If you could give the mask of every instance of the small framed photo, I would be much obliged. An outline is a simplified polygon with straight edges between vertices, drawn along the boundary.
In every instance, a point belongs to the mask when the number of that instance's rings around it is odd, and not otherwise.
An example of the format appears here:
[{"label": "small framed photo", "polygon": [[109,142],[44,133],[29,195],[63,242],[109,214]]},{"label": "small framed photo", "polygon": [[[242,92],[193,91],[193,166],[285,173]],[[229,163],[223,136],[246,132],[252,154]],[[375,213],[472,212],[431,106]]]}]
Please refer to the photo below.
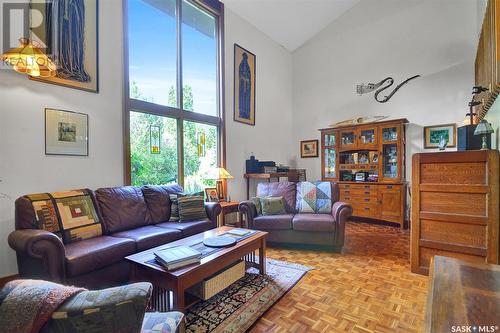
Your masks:
[{"label": "small framed photo", "polygon": [[456,124],[445,124],[441,125],[428,126],[424,127],[424,148],[429,149],[438,148],[446,142],[445,147],[456,147]]},{"label": "small framed photo", "polygon": [[216,187],[211,187],[209,188],[205,188],[205,190],[206,200],[209,202],[219,202],[219,194]]},{"label": "small framed photo", "polygon": [[45,111],[45,155],[61,155],[84,156],[88,156],[88,115],[86,114],[68,111],[46,108]]},{"label": "small framed photo", "polygon": [[318,149],[319,141],[317,140],[308,140],[300,142],[301,158],[309,158],[318,157],[319,153]]}]

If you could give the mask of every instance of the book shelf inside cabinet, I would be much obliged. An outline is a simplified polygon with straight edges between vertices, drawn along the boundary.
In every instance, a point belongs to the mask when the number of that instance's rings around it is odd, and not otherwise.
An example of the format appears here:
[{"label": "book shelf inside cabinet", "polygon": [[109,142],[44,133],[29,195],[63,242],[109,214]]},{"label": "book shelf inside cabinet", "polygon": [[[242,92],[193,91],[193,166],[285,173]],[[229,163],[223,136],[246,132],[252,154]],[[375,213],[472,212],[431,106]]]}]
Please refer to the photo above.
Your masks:
[{"label": "book shelf inside cabinet", "polygon": [[404,168],[405,140],[405,125],[408,121],[404,119],[358,125],[321,129],[321,168],[322,180],[340,183],[340,199],[353,205],[353,216],[383,220],[397,224],[403,228],[405,217],[405,172]]}]

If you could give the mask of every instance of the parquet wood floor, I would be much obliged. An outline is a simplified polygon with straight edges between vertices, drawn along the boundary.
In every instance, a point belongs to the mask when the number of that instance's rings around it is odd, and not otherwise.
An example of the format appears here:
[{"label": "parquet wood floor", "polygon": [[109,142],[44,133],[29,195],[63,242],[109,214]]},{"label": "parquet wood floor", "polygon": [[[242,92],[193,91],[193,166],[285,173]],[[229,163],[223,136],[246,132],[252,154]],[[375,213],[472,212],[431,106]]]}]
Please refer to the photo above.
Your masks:
[{"label": "parquet wood floor", "polygon": [[303,250],[276,249],[270,248],[267,254],[271,258],[289,261],[315,267],[315,270],[308,272],[304,278],[264,315],[252,328],[250,332],[341,332],[364,333],[399,332],[419,332],[423,321],[425,303],[427,292],[427,277],[411,273],[409,263],[409,232],[393,227],[356,222],[348,222],[346,229],[346,243],[343,254]]}]

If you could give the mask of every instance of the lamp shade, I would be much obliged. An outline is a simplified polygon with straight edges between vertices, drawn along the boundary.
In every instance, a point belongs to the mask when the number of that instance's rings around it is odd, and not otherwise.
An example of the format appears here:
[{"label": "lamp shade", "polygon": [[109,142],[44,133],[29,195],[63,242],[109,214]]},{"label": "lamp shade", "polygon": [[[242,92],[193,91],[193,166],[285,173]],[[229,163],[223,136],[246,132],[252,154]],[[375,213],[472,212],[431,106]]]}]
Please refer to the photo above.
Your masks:
[{"label": "lamp shade", "polygon": [[222,179],[231,179],[235,178],[231,175],[229,173],[226,169],[221,167],[217,167],[216,169],[215,167],[211,173],[211,179],[221,180]]},{"label": "lamp shade", "polygon": [[490,123],[483,119],[480,122],[477,126],[474,132],[474,135],[479,135],[490,134],[494,132],[494,131]]},{"label": "lamp shade", "polygon": [[51,77],[55,76],[57,72],[57,68],[53,62],[44,53],[40,48],[39,45],[34,45],[29,39],[21,38],[19,47],[11,49],[3,54],[1,56],[1,60],[12,66],[15,71],[35,77]]}]

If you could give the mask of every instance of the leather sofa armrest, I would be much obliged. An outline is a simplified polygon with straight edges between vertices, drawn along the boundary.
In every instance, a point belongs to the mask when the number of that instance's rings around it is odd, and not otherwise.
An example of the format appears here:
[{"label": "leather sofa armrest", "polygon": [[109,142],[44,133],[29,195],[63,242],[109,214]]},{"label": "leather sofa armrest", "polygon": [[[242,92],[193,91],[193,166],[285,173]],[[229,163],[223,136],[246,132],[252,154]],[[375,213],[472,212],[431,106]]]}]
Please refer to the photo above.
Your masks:
[{"label": "leather sofa armrest", "polygon": [[345,233],[345,224],[351,216],[353,211],[351,205],[347,203],[338,201],[333,204],[332,209],[332,215],[336,224],[335,239],[335,243],[334,241],[336,247],[340,248],[344,245]]},{"label": "leather sofa armrest", "polygon": [[208,217],[211,221],[214,229],[215,228],[217,227],[217,218],[220,214],[222,210],[221,206],[219,203],[215,202],[206,202],[205,205],[205,209]]},{"label": "leather sofa armrest", "polygon": [[[8,242],[11,248],[20,254],[37,259],[42,261],[47,270],[47,277],[50,281],[59,282],[64,282],[65,278],[65,250],[63,242],[59,237],[52,233],[44,230],[32,229],[20,229],[10,233],[8,237]],[[20,261],[18,255],[18,265],[23,265]]]},{"label": "leather sofa armrest", "polygon": [[243,214],[245,216],[245,220],[247,224],[247,227],[251,229],[253,228],[253,219],[258,216],[257,211],[255,204],[251,201],[250,200],[246,201],[241,201],[238,207],[239,212]]}]

